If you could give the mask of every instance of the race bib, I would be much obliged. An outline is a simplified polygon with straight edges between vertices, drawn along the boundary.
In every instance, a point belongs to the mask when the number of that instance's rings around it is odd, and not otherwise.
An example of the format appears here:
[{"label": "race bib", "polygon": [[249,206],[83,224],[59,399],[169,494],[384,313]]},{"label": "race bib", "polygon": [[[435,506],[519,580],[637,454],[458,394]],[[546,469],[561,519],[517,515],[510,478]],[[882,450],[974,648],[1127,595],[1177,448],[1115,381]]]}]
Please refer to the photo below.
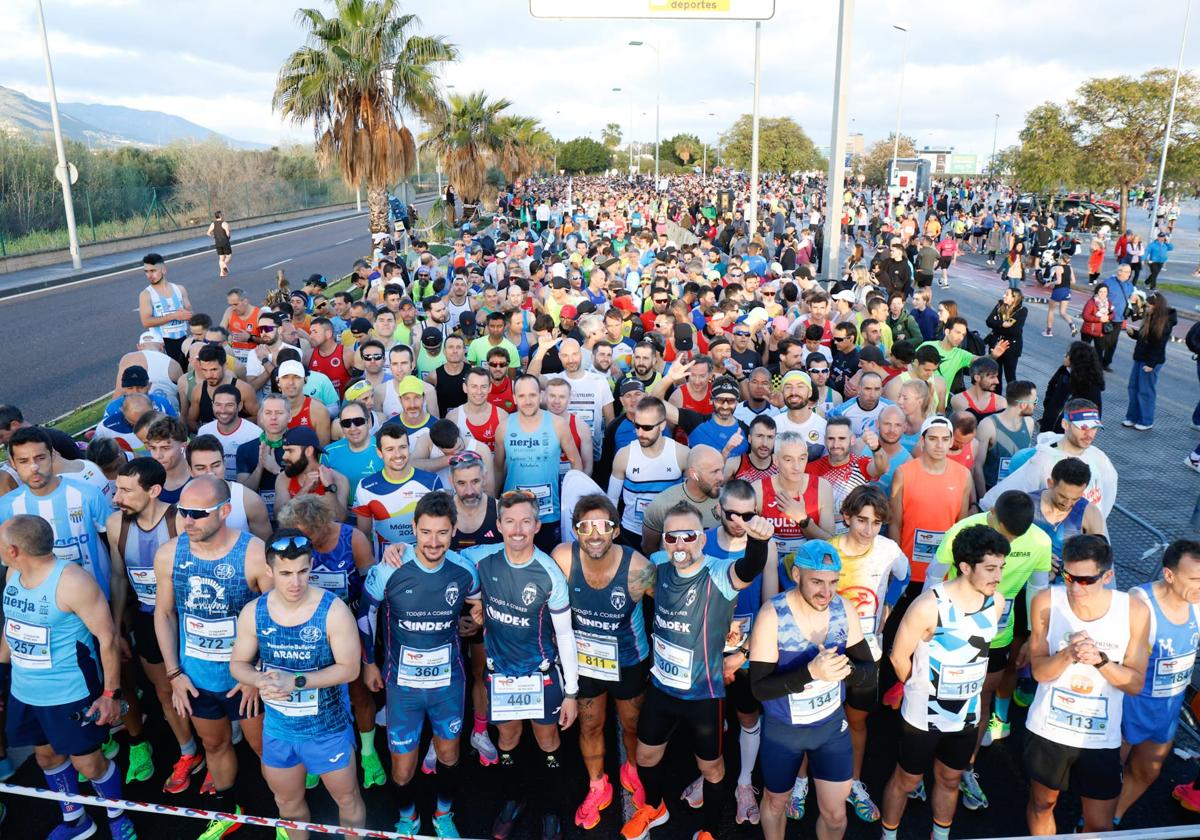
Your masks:
[{"label": "race bib", "polygon": [[882,656],[882,650],[879,638],[875,631],[877,620],[875,615],[868,616],[860,616],[859,619],[864,639],[867,643],[870,649],[872,656],[875,661],[880,661]]},{"label": "race bib", "polygon": [[554,514],[552,494],[552,490],[550,484],[539,484],[520,488],[533,494],[537,504],[537,510],[539,518],[550,516]]},{"label": "race bib", "polygon": [[619,670],[618,645],[616,637],[597,635],[576,631],[575,635],[577,650],[577,658],[580,674],[601,681],[616,682],[620,679]]},{"label": "race bib", "polygon": [[1182,693],[1190,682],[1196,656],[1196,650],[1186,654],[1173,657],[1159,659],[1156,664],[1152,686],[1152,697],[1169,697]]},{"label": "race bib", "polygon": [[[286,717],[305,717],[318,715],[319,709],[319,689],[296,689],[284,700],[269,700],[263,696],[263,703]],[[287,680],[291,678],[291,673],[284,675]]]},{"label": "race bib", "polygon": [[81,549],[78,544],[69,544],[61,546],[57,545],[53,548],[53,553],[57,559],[64,560],[79,565],[83,565],[83,557]]},{"label": "race bib", "polygon": [[802,692],[788,695],[791,720],[792,725],[811,725],[825,720],[838,709],[841,695],[841,684],[822,680],[816,680],[808,684]]},{"label": "race bib", "polygon": [[654,636],[652,673],[663,686],[687,692],[692,686],[693,651]]},{"label": "race bib", "polygon": [[432,649],[419,649],[402,646],[398,663],[397,676],[397,685],[419,689],[443,688],[450,685],[452,675],[451,666],[450,644],[446,644]]},{"label": "race bib", "polygon": [[128,576],[132,587],[139,602],[144,605],[154,607],[156,600],[156,589],[157,589],[155,572],[154,568],[143,568],[137,569],[127,567]]},{"label": "race bib", "polygon": [[1104,737],[1108,729],[1108,701],[1106,697],[1088,697],[1056,687],[1052,689],[1047,718],[1048,724],[1069,731],[1089,736]]},{"label": "race bib", "polygon": [[952,700],[956,701],[967,700],[980,694],[986,677],[988,661],[985,660],[967,665],[942,665],[940,670],[936,697],[941,700]]},{"label": "race bib", "polygon": [[33,670],[50,670],[52,666],[50,647],[50,627],[27,623],[8,617],[5,626],[5,633],[12,655],[12,665]]},{"label": "race bib", "polygon": [[236,619],[232,617],[222,619],[206,620],[191,616],[184,616],[184,630],[185,636],[184,651],[185,655],[195,659],[218,662],[229,662],[236,633]]},{"label": "race bib", "polygon": [[1010,598],[1005,601],[1003,610],[999,618],[997,626],[997,635],[1008,628],[1013,605],[1015,602],[1015,598]]},{"label": "race bib", "polygon": [[544,717],[544,677],[540,674],[512,677],[493,674],[490,680],[490,715],[492,721],[506,721],[530,719],[540,719]]},{"label": "race bib", "polygon": [[997,477],[997,483],[1005,479],[1010,473],[1012,458],[1010,457],[1000,457]]},{"label": "race bib", "polygon": [[344,571],[339,572],[327,571],[310,571],[310,583],[343,599],[348,593],[348,574]]},{"label": "race bib", "polygon": [[914,532],[913,562],[927,565],[936,561],[936,553],[944,537],[945,531],[931,531],[918,528]]}]

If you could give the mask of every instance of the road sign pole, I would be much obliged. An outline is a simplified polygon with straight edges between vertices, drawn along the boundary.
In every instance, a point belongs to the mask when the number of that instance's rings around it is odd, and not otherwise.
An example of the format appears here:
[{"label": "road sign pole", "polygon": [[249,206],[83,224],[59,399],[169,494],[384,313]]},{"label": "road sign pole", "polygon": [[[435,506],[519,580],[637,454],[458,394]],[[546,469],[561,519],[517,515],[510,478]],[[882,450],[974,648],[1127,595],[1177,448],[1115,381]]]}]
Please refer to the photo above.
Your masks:
[{"label": "road sign pole", "polygon": [[35,2],[38,17],[49,96],[49,103],[58,163],[56,177],[61,181],[71,257],[73,267],[77,269],[81,268],[81,259],[72,198],[70,170],[66,158],[57,102],[55,86],[41,0]]},{"label": "road sign pole", "polygon": [[832,129],[827,187],[827,213],[825,224],[823,265],[826,279],[836,281],[840,276],[840,220],[842,215],[845,171],[845,146],[847,139],[847,118],[846,105],[854,16],[854,0],[841,0],[840,4]]}]

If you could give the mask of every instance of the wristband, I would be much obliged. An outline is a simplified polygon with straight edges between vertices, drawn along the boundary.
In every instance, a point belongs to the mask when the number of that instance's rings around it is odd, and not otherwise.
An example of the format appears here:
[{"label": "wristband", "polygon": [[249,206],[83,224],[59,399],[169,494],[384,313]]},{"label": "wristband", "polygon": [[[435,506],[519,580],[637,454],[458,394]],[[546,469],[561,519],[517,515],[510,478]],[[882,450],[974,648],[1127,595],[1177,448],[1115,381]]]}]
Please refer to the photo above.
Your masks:
[{"label": "wristband", "polygon": [[1111,660],[1109,658],[1104,652],[1100,652],[1100,661],[1093,666],[1098,670],[1109,664]]}]

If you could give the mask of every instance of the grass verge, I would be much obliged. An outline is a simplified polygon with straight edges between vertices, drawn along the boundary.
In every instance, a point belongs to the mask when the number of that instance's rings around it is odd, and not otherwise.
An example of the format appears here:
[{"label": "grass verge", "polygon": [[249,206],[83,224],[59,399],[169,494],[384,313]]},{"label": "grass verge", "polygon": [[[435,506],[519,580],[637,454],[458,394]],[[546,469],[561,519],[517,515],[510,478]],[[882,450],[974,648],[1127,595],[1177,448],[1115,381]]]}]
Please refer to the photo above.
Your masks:
[{"label": "grass verge", "polygon": [[1196,298],[1200,298],[1200,287],[1182,284],[1160,281],[1157,285],[1158,289],[1164,291]]}]

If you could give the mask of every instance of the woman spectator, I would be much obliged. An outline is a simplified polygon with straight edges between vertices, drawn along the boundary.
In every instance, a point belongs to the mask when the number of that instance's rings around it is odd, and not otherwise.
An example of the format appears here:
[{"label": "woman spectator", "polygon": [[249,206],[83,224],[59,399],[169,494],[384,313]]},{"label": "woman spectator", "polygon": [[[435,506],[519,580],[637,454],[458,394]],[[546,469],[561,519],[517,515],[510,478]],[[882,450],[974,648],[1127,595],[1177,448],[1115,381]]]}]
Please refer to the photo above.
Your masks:
[{"label": "woman spectator", "polygon": [[1127,334],[1137,342],[1133,351],[1133,360],[1128,382],[1128,406],[1125,420],[1121,424],[1144,432],[1153,428],[1155,408],[1157,379],[1165,359],[1165,349],[1177,320],[1176,310],[1168,306],[1165,296],[1158,292],[1153,292],[1148,298],[1140,329],[1129,328]]},{"label": "woman spectator", "polygon": [[851,271],[851,278],[855,285],[852,290],[855,296],[855,306],[860,307],[865,306],[867,299],[878,294],[875,280],[865,266],[860,265]]},{"label": "woman spectator", "polygon": [[935,339],[939,341],[944,337],[946,323],[952,318],[958,317],[958,309],[956,301],[949,299],[944,299],[938,304],[937,311],[938,323],[936,328]]},{"label": "woman spectator", "polygon": [[1023,329],[1028,313],[1024,303],[1023,293],[1018,289],[1011,288],[1006,290],[985,321],[991,332],[985,342],[992,349],[1003,339],[1009,342],[1008,347],[997,360],[1001,369],[1000,388],[1002,392],[1005,383],[1015,382],[1017,364],[1023,348]]},{"label": "woman spectator", "polygon": [[1105,237],[1097,236],[1092,239],[1088,262],[1088,283],[1093,286],[1100,275],[1105,254],[1106,242]]},{"label": "woman spectator", "polygon": [[1120,326],[1116,321],[1115,307],[1109,297],[1109,287],[1101,283],[1094,288],[1092,297],[1086,303],[1082,313],[1083,325],[1081,331],[1081,339],[1094,345],[1099,356],[1103,360],[1110,344],[1116,343]]},{"label": "woman spectator", "polygon": [[1048,304],[1046,329],[1043,334],[1046,337],[1053,337],[1053,327],[1056,310],[1068,324],[1072,338],[1078,334],[1078,328],[1068,311],[1071,293],[1071,286],[1073,278],[1073,269],[1070,264],[1070,255],[1061,252],[1058,259],[1058,264],[1051,270],[1050,279],[1052,286],[1050,297]]},{"label": "woman spectator", "polygon": [[852,281],[852,273],[855,268],[866,265],[865,261],[863,245],[860,243],[856,243],[850,256],[847,261],[844,274],[847,279]]},{"label": "woman spectator", "polygon": [[1131,281],[1136,285],[1143,262],[1143,257],[1145,250],[1144,244],[1140,236],[1133,236],[1127,247],[1127,251],[1128,263],[1132,270]]},{"label": "woman spectator", "polygon": [[1006,248],[1007,242],[1007,235],[1003,226],[999,224],[994,224],[987,234],[986,240],[987,260],[987,266],[995,266],[996,257],[998,253]]},{"label": "woman spectator", "polygon": [[1102,393],[1105,387],[1104,376],[1096,350],[1092,346],[1081,341],[1075,341],[1069,347],[1062,364],[1051,378],[1047,386],[1043,403],[1043,413],[1040,424],[1040,432],[1061,432],[1061,416],[1063,407],[1068,400],[1076,398],[1088,399],[1102,409]]},{"label": "woman spectator", "polygon": [[1027,258],[1025,252],[1025,242],[1017,240],[1015,241],[1002,266],[1002,275],[1007,281],[1010,289],[1019,289],[1024,281],[1027,264]]}]

